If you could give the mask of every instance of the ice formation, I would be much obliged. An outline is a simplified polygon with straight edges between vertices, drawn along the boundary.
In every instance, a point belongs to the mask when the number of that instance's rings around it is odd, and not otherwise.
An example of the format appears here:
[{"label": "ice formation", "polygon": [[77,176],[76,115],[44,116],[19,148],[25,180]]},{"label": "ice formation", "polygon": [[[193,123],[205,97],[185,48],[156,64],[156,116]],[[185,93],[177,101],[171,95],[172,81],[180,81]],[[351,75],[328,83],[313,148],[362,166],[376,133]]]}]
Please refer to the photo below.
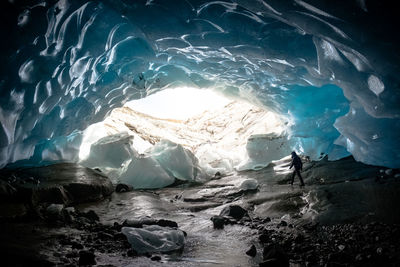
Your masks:
[{"label": "ice formation", "polygon": [[81,159],[79,163],[87,167],[99,169],[109,177],[111,178],[114,183],[122,182],[131,185],[136,189],[161,188],[170,185],[175,182],[175,179],[190,181],[196,181],[203,180],[205,177],[202,173],[196,157],[189,151],[180,145],[167,140],[162,140],[155,145],[146,150],[143,154],[139,154],[135,149],[133,143],[134,136],[125,132],[115,134],[106,136],[91,144],[89,153],[85,159]]},{"label": "ice formation", "polygon": [[183,231],[166,227],[161,227],[157,225],[152,225],[150,226],[144,226],[141,228],[123,227],[121,231],[127,238],[133,249],[140,254],[149,253],[153,253],[158,252],[165,253],[183,249],[185,241],[185,239]]},{"label": "ice formation", "polygon": [[[271,159],[290,153],[291,145],[282,146],[281,143],[288,143],[288,137],[284,130],[283,121],[273,113],[243,101],[233,100],[223,101],[223,105],[213,107],[211,110],[206,110],[199,114],[190,116],[184,120],[161,118],[141,113],[153,106],[139,103],[140,112],[136,111],[135,101],[122,108],[114,109],[111,115],[103,122],[92,126],[85,131],[83,147],[97,139],[101,132],[108,133],[120,130],[126,131],[133,137],[133,149],[154,158],[173,176],[182,180],[204,180],[207,176],[211,177],[217,172],[224,174],[230,173],[235,170],[255,169],[261,165],[266,166]],[[266,135],[279,136],[279,143],[269,150],[262,151],[261,155],[254,161],[254,152],[245,150],[251,140],[262,133]],[[268,139],[261,141],[258,147],[264,150],[269,143]],[[158,114],[153,113],[154,116],[163,116],[164,109],[159,109]],[[168,109],[177,104],[173,103],[164,108]],[[161,94],[157,93],[151,96],[157,97]],[[167,95],[162,94],[164,99]]]},{"label": "ice formation", "polygon": [[279,114],[287,120],[287,131],[292,147],[314,158],[325,152],[331,158],[339,158],[350,153],[361,162],[396,168],[400,166],[400,146],[399,41],[393,29],[396,24],[395,8],[373,1],[348,1],[338,6],[336,2],[301,0],[286,1],[266,0],[253,1],[245,0],[217,1],[190,0],[162,1],[135,1],[115,0],[92,1],[60,0],[56,1],[32,1],[30,6],[18,5],[19,1],[6,1],[0,10],[2,19],[1,35],[8,40],[1,43],[0,100],[0,166],[23,159],[39,162],[63,160],[74,161],[82,138],[81,131],[91,124],[102,120],[113,108],[120,107],[129,100],[141,98],[161,90],[178,86],[189,86],[214,89],[227,95],[244,98]]}]

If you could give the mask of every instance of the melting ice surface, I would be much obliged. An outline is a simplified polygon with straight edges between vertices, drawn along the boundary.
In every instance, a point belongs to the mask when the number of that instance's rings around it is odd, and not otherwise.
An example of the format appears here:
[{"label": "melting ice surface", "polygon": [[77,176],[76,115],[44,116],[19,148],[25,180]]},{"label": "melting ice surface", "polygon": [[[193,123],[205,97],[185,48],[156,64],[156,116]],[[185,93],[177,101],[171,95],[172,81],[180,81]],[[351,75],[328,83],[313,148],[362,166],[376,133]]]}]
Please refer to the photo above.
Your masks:
[{"label": "melting ice surface", "polygon": [[[223,94],[244,99],[274,112],[286,120],[288,141],[285,145],[317,159],[322,152],[335,159],[351,153],[357,161],[390,167],[400,167],[400,145],[399,42],[392,29],[395,19],[393,8],[370,1],[349,1],[338,7],[325,1],[253,1],[243,0],[221,1],[185,0],[169,1],[91,1],[61,0],[59,1],[34,1],[31,6],[19,6],[17,2],[6,2],[1,9],[2,21],[1,36],[7,36],[9,41],[1,43],[0,102],[0,166],[21,160],[34,164],[58,161],[78,161],[83,129],[90,125],[103,120],[112,109],[122,106],[130,100],[138,99],[169,88],[184,86],[203,88],[213,88]],[[255,152],[262,140],[279,140],[278,136],[254,136],[246,146],[255,161],[263,158],[261,151]]]}]

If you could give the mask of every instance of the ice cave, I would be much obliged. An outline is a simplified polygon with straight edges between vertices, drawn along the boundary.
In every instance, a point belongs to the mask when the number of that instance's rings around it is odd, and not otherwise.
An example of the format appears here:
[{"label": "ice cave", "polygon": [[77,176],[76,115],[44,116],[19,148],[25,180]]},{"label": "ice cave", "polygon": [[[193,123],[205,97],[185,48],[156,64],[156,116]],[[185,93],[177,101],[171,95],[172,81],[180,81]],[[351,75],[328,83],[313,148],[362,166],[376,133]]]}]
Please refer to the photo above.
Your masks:
[{"label": "ice cave", "polygon": [[[390,237],[400,236],[398,197],[400,178],[400,39],[396,33],[397,17],[395,6],[389,1],[367,0],[335,1],[301,0],[92,0],[7,0],[0,4],[1,36],[0,101],[0,224],[11,230],[0,238],[0,250],[7,254],[4,258],[9,266],[23,266],[30,261],[45,266],[110,264],[114,266],[160,266],[164,263],[175,266],[331,266],[336,263],[348,266],[395,266],[400,263],[399,251]],[[337,231],[352,230],[355,236],[365,229],[382,230],[373,237],[379,244],[360,251]],[[306,188],[290,187],[293,161],[289,156],[293,150],[300,156]],[[320,253],[319,258],[295,249],[298,242],[321,240],[319,231],[329,233],[324,237],[334,239],[341,244],[320,243],[313,251]],[[30,249],[10,240],[33,220],[35,229],[27,234]],[[45,231],[52,246],[45,248],[37,242]],[[60,222],[68,225],[68,234],[60,242]],[[104,249],[89,243],[96,238],[103,240]],[[314,232],[305,234],[298,230],[311,224]],[[283,228],[288,230],[271,239],[268,235]],[[27,255],[20,262],[13,256],[22,253]],[[254,241],[254,228],[259,230],[259,241]],[[241,253],[250,243],[254,246],[241,257]],[[225,231],[226,235],[216,235],[214,231]],[[53,225],[50,232],[46,231],[49,221]],[[390,234],[381,229],[394,229]],[[350,222],[350,230],[342,224]],[[354,238],[359,244],[367,243]]]}]

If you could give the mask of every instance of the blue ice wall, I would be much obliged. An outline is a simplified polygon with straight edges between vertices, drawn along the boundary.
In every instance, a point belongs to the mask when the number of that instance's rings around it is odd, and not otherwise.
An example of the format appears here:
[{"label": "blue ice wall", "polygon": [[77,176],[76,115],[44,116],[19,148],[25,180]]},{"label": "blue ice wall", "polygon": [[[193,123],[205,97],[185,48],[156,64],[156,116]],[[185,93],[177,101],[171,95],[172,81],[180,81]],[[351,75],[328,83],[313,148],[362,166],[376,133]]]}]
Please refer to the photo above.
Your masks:
[{"label": "blue ice wall", "polygon": [[344,97],[342,89],[334,85],[327,85],[320,87],[294,85],[289,87],[286,96],[285,106],[290,117],[289,126],[290,135],[296,145],[295,149],[316,159],[324,155],[329,155],[329,159],[337,159],[349,155],[345,148],[334,144],[331,140],[336,140],[340,135],[339,131],[334,126],[336,119],[346,114],[349,110],[349,101]]},{"label": "blue ice wall", "polygon": [[[2,41],[0,45],[0,165],[42,154],[44,150],[34,146],[58,148],[65,144],[73,150],[78,142],[66,136],[104,118],[111,109],[122,105],[129,100],[139,98],[165,88],[181,85],[216,88],[226,93],[248,98],[292,119],[291,134],[300,140],[298,146],[304,148],[315,157],[326,150],[335,158],[344,155],[342,147],[353,154],[357,160],[367,163],[400,168],[400,160],[396,152],[400,150],[400,139],[399,40],[393,30],[396,20],[395,8],[376,1],[345,1],[339,5],[334,1],[297,0],[289,1],[255,1],[251,0],[209,1],[204,0],[144,1],[111,0],[95,1],[62,0],[58,1],[22,1],[2,1],[0,12]],[[345,97],[353,108],[344,116],[343,99],[337,99],[328,84],[333,84],[341,88]],[[306,108],[302,103],[311,103],[314,96],[319,104],[315,110]],[[46,153],[62,158],[71,153]],[[341,135],[334,131],[328,124],[334,125]],[[317,122],[321,126],[309,125],[311,121]]]}]

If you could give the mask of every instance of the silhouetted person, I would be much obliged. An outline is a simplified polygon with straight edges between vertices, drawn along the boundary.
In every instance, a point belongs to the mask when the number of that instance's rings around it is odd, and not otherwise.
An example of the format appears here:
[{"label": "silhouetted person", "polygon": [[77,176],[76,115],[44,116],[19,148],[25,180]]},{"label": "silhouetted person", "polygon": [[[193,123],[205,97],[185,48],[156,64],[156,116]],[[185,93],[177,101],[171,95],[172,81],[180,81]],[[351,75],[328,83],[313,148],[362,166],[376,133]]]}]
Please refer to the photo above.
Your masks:
[{"label": "silhouetted person", "polygon": [[299,176],[300,182],[300,186],[304,186],[305,185],[302,177],[300,171],[302,171],[302,165],[303,165],[301,160],[299,156],[293,151],[291,154],[292,160],[289,168],[290,170],[293,166],[294,167],[294,171],[292,175],[291,184],[292,186],[293,184],[295,175],[297,174]]}]

